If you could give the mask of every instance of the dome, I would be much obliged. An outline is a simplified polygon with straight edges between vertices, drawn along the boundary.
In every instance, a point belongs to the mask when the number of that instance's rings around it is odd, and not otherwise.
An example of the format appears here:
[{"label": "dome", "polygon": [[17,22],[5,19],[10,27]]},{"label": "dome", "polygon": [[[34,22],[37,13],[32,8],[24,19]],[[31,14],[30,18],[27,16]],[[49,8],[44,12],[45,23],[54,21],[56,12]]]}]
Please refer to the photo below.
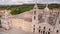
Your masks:
[{"label": "dome", "polygon": [[44,11],[49,11],[48,4],[46,4],[46,8],[45,6]]},{"label": "dome", "polygon": [[46,7],[44,9],[44,14],[48,16],[50,13],[50,11],[47,4]]},{"label": "dome", "polygon": [[49,11],[49,9],[50,8],[46,7],[45,6],[44,11]]}]

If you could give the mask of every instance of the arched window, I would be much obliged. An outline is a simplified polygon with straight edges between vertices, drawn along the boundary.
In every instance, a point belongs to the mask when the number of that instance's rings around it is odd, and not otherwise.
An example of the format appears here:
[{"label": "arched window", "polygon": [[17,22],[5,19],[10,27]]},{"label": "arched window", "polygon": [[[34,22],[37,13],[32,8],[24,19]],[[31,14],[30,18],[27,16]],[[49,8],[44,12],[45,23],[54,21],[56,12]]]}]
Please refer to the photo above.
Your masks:
[{"label": "arched window", "polygon": [[45,31],[43,31],[43,34],[45,34]]},{"label": "arched window", "polygon": [[35,31],[35,25],[33,25],[33,34]]},{"label": "arched window", "polygon": [[39,25],[39,34],[41,30],[40,29],[41,27]]},{"label": "arched window", "polygon": [[44,27],[44,31],[45,29],[47,27]]},{"label": "arched window", "polygon": [[0,28],[2,28],[1,21],[0,19]]},{"label": "arched window", "polygon": [[40,30],[39,28],[39,32],[40,34]]},{"label": "arched window", "polygon": [[58,33],[60,31],[58,30],[55,32]]},{"label": "arched window", "polygon": [[39,28],[41,28],[40,25]]},{"label": "arched window", "polygon": [[50,34],[50,27],[48,33],[49,34]]},{"label": "arched window", "polygon": [[32,26],[35,27],[35,25]]},{"label": "arched window", "polygon": [[33,28],[33,32],[35,32],[35,28]]},{"label": "arched window", "polygon": [[60,25],[60,20],[59,23]]},{"label": "arched window", "polygon": [[36,15],[36,11],[34,11],[34,15]]},{"label": "arched window", "polygon": [[49,30],[48,33],[49,34],[50,34]]},{"label": "arched window", "polygon": [[36,18],[36,16],[34,16],[34,21]]},{"label": "arched window", "polygon": [[49,30],[50,32],[50,27]]},{"label": "arched window", "polygon": [[47,27],[44,26],[43,30],[44,28],[43,33],[44,34],[45,34],[45,29]]}]

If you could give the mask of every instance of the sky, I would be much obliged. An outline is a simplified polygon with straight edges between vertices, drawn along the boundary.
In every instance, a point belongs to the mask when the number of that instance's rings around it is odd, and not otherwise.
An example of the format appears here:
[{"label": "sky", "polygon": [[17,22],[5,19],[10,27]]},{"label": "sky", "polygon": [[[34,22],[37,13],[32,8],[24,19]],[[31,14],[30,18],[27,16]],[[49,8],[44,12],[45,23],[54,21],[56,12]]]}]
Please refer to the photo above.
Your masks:
[{"label": "sky", "polygon": [[25,3],[28,4],[35,3],[37,1],[37,3],[41,3],[39,4],[43,3],[41,4],[52,3],[56,3],[60,4],[60,0],[4,0],[0,0],[0,5],[14,5],[14,4],[18,5],[19,4],[20,5]]}]

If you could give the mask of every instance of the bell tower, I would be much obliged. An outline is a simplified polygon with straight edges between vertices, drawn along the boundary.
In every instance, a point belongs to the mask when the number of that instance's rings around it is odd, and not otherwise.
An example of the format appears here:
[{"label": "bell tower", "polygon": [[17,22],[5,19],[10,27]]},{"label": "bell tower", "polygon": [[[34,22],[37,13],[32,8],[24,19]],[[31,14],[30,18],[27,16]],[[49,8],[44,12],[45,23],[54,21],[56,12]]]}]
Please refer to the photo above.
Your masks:
[{"label": "bell tower", "polygon": [[37,28],[38,24],[37,25],[38,21],[38,10],[37,1],[35,0],[35,4],[33,10],[32,21],[32,25],[33,23],[32,28],[32,32],[35,33],[37,32]]}]

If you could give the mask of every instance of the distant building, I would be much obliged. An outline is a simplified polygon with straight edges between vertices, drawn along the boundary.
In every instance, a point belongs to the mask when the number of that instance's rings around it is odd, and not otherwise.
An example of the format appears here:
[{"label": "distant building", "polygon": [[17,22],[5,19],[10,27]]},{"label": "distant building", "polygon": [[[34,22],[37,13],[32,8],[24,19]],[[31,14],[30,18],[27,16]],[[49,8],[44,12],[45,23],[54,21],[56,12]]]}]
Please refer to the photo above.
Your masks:
[{"label": "distant building", "polygon": [[1,22],[2,28],[6,29],[6,30],[10,28],[11,22],[10,18],[11,20],[11,18],[10,14],[7,12],[11,10],[2,10],[3,14],[2,12],[1,18]]}]

